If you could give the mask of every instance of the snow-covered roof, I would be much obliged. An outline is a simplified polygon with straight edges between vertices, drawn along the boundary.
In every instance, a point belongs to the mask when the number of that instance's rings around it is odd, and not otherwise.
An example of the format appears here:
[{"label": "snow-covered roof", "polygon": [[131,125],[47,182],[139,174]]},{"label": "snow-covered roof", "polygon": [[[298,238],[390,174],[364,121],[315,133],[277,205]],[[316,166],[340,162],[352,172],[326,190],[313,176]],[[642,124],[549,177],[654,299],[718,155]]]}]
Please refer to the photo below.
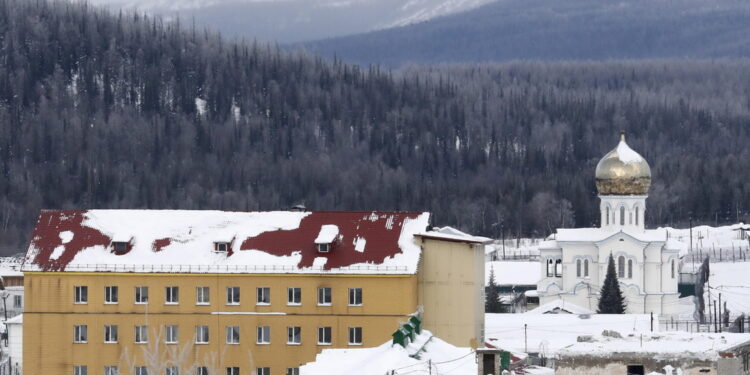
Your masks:
[{"label": "snow-covered roof", "polygon": [[496,285],[536,285],[541,278],[541,266],[539,262],[521,261],[494,261],[485,263],[485,285],[489,285],[490,271],[493,270]]},{"label": "snow-covered roof", "polygon": [[426,238],[439,239],[449,241],[483,244],[487,244],[493,241],[491,238],[470,235],[451,227],[433,228],[431,231],[423,232],[416,235]]},{"label": "snow-covered roof", "polygon": [[[315,360],[300,367],[300,375],[348,375],[352,374],[365,375],[380,375],[391,372],[391,370],[407,368],[411,371],[422,373],[428,373],[429,360],[433,360],[432,371],[462,375],[474,375],[478,372],[474,354],[471,348],[462,348],[456,347],[432,335],[429,331],[423,330],[406,348],[387,342],[377,347],[369,348],[343,349],[325,349],[317,355]],[[419,353],[419,359],[413,357]]]},{"label": "snow-covered roof", "polygon": [[623,162],[624,164],[628,164],[640,162],[644,160],[642,156],[628,146],[624,139],[619,142],[617,148],[617,152],[619,160]]},{"label": "snow-covered roof", "polygon": [[23,258],[13,257],[0,257],[0,277],[21,277],[24,275],[21,271],[22,262]]},{"label": "snow-covered roof", "polygon": [[623,233],[640,241],[647,242],[664,242],[667,238],[667,233],[665,229],[629,230],[628,229],[620,231],[607,228],[580,228],[566,229],[562,228],[557,230],[555,238],[557,242],[573,242],[588,241],[597,242],[605,240],[614,235],[619,233]]},{"label": "snow-covered roof", "polygon": [[561,299],[557,299],[542,305],[534,309],[527,312],[529,314],[545,314],[561,312],[561,313],[578,314],[593,314],[593,311],[568,302],[568,303]]},{"label": "snow-covered roof", "polygon": [[5,324],[22,324],[23,322],[23,314],[20,314],[16,316],[5,321]]},{"label": "snow-covered roof", "polygon": [[719,353],[724,352],[741,345],[750,345],[750,338],[746,334],[732,333],[705,333],[683,332],[672,332],[656,333],[647,332],[625,335],[618,337],[604,336],[600,334],[592,336],[584,342],[573,342],[568,346],[557,351],[557,355],[562,357],[571,356],[611,356],[613,352],[621,356],[630,353],[650,354],[657,355],[669,354],[670,358],[678,357],[705,360],[714,360],[719,358]]},{"label": "snow-covered roof", "polygon": [[335,240],[339,233],[339,229],[337,225],[331,224],[326,224],[321,226],[320,232],[314,241],[317,244],[331,244]]},{"label": "snow-covered roof", "polygon": [[[149,272],[279,273],[381,273],[414,274],[422,250],[413,240],[414,235],[423,231],[429,225],[429,214],[418,212],[310,212],[284,211],[250,212],[166,210],[45,210],[40,213],[24,262],[23,271],[82,271]],[[317,251],[315,241],[322,232],[330,233],[325,226],[336,226],[340,243],[329,253],[322,254]],[[122,232],[133,237],[128,251],[118,253],[112,252],[111,243]],[[226,240],[234,237],[227,252],[214,252],[214,242]]]}]

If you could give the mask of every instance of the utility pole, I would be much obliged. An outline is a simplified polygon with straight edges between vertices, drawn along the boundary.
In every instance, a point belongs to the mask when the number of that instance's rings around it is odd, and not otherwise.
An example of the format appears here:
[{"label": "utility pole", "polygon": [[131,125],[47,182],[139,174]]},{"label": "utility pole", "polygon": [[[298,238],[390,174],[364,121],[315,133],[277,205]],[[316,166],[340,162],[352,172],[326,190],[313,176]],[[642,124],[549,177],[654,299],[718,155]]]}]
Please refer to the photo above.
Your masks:
[{"label": "utility pole", "polygon": [[716,301],[713,301],[714,317],[714,333],[718,333],[718,328],[716,316]]},{"label": "utility pole", "polygon": [[719,293],[718,312],[717,320],[719,320],[719,332],[722,332],[723,317],[722,314],[721,295],[721,293]]},{"label": "utility pole", "polygon": [[524,334],[525,348],[525,352],[528,353],[527,336],[527,324],[524,324]]},{"label": "utility pole", "polygon": [[505,260],[505,244],[504,227],[504,223],[501,223],[501,236],[502,244],[503,260]]},{"label": "utility pole", "polygon": [[653,332],[653,328],[654,322],[653,312],[651,312],[650,317],[650,331]]},{"label": "utility pole", "polygon": [[428,360],[429,372],[430,375],[432,374],[432,365],[431,360],[432,359]]}]

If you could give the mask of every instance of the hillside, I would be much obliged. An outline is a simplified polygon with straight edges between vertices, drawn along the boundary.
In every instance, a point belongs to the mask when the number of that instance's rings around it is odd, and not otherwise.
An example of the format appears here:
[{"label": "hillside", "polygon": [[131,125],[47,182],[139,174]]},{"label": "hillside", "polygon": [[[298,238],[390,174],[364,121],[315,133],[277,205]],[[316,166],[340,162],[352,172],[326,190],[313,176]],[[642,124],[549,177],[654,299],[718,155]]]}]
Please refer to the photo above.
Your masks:
[{"label": "hillside", "polygon": [[307,50],[327,56],[336,55],[346,61],[361,63],[377,63],[392,66],[415,63],[477,62],[519,60],[589,60],[675,58],[706,58],[750,56],[750,3],[740,0],[546,0],[498,0],[474,10],[431,20],[413,25],[367,33],[312,42],[302,46]]},{"label": "hillside", "polygon": [[488,236],[544,235],[557,226],[588,226],[599,220],[592,172],[598,160],[616,144],[619,130],[629,131],[629,144],[649,160],[654,176],[646,219],[651,225],[683,222],[747,220],[750,189],[743,171],[750,170],[750,61],[547,64],[513,64],[423,69],[388,73],[281,51],[265,45],[229,43],[218,34],[129,13],[114,15],[98,8],[61,1],[0,0],[0,253],[23,251],[40,209],[163,208],[244,210],[285,209],[301,202],[314,210],[424,210],[433,212],[433,222]]}]

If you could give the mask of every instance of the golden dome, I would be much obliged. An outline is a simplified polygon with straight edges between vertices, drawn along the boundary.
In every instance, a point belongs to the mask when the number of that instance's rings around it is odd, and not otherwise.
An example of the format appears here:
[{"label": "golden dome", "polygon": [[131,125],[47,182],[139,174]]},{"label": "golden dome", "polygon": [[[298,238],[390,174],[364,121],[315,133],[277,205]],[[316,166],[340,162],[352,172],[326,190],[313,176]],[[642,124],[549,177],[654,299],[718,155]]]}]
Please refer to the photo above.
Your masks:
[{"label": "golden dome", "polygon": [[650,168],[646,160],[639,154],[630,148],[625,141],[625,135],[622,133],[620,142],[617,147],[605,155],[599,162],[596,169],[596,185],[600,195],[647,195],[651,182],[651,173]]}]

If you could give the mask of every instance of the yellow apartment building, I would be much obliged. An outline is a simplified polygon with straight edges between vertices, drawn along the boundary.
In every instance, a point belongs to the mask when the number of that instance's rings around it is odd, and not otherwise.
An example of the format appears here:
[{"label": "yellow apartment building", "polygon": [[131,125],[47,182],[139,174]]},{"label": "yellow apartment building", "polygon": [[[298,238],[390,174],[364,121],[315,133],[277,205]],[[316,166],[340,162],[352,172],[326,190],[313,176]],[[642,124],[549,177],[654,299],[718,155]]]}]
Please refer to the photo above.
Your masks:
[{"label": "yellow apartment building", "polygon": [[416,212],[251,212],[120,210],[93,210],[85,211],[41,211],[23,266],[26,300],[23,333],[23,369],[25,374],[124,375],[225,375],[294,375],[323,348],[376,346],[388,341],[398,325],[422,309],[426,328],[458,346],[482,345],[483,318],[476,314],[483,305],[483,238],[428,230],[429,214]]}]

